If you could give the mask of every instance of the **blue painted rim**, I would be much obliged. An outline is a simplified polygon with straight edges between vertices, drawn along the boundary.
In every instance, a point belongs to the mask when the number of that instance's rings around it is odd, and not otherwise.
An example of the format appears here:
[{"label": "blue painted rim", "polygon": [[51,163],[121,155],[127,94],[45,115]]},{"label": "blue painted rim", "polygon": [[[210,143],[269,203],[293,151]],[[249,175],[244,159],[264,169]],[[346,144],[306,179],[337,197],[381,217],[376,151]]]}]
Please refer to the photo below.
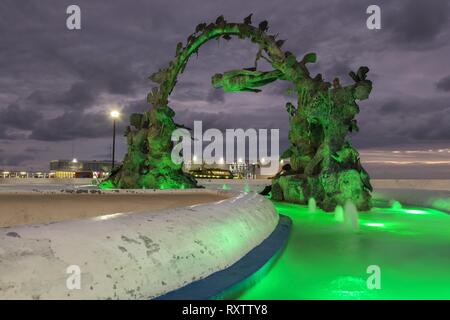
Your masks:
[{"label": "blue painted rim", "polygon": [[155,300],[196,300],[219,299],[230,299],[236,297],[243,291],[251,286],[257,281],[264,271],[268,271],[272,265],[280,255],[287,243],[293,221],[288,216],[280,215],[279,221],[276,227],[269,237],[265,239],[262,243],[254,248],[238,261],[234,264],[226,269],[216,272],[205,278],[193,282],[185,286],[155,298]]}]

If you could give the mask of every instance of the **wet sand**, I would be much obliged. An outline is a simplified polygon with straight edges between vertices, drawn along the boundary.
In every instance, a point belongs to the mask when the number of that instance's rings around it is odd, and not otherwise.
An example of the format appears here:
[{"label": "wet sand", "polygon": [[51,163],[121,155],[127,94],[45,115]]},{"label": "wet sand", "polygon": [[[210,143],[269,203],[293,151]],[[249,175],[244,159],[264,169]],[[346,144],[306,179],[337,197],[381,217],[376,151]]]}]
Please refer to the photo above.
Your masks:
[{"label": "wet sand", "polygon": [[0,227],[4,227],[25,224],[34,224],[76,219],[119,213],[130,213],[151,212],[159,210],[193,205],[224,200],[230,196],[216,194],[209,192],[198,192],[192,193],[186,192],[177,194],[158,194],[154,193],[122,194],[69,194],[47,193],[0,193]]}]

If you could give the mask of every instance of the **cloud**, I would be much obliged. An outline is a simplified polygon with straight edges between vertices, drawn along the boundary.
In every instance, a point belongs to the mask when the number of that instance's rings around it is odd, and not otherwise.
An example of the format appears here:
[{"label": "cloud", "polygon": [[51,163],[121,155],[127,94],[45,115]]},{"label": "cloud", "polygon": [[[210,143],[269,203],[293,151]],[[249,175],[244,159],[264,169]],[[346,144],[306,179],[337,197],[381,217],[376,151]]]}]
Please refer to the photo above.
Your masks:
[{"label": "cloud", "polygon": [[35,106],[40,106],[49,107],[47,106],[62,107],[63,109],[82,110],[91,107],[97,100],[98,96],[98,92],[95,87],[95,83],[84,81],[80,81],[72,84],[69,89],[60,92],[56,91],[45,91],[39,90],[35,91],[27,98],[27,102]]},{"label": "cloud", "polygon": [[42,114],[38,110],[28,108],[28,109],[16,104],[10,104],[5,108],[0,110],[0,125],[13,128],[25,130],[29,130],[33,128],[36,124],[36,122],[43,118]]},{"label": "cloud", "polygon": [[56,141],[69,140],[83,138],[94,138],[105,137],[111,134],[111,125],[104,113],[94,113],[68,111],[57,117],[47,120],[41,120],[36,126],[29,137],[31,139],[49,141]]},{"label": "cloud", "polygon": [[450,138],[449,126],[445,124],[450,122],[450,105],[448,99],[438,97],[428,98],[421,98],[406,96],[401,99],[391,99],[375,104],[365,105],[361,107],[361,114],[357,117],[360,129],[360,132],[352,136],[352,140],[355,141],[356,145],[362,148],[397,146],[402,145],[406,148],[410,147],[416,144],[431,143],[429,144],[444,143]]},{"label": "cloud", "polygon": [[[52,142],[52,154],[67,154],[64,142],[76,140],[102,148],[111,134],[111,122],[106,115],[111,102],[122,106],[122,117],[118,125],[118,133],[127,125],[129,113],[143,111],[151,106],[144,99],[153,85],[146,77],[167,65],[174,55],[176,43],[185,40],[198,23],[213,21],[222,13],[228,21],[240,21],[250,13],[254,13],[254,25],[267,18],[271,33],[287,40],[283,47],[301,58],[306,52],[317,52],[318,62],[310,66],[311,74],[321,73],[327,81],[340,76],[342,84],[351,82],[348,72],[366,64],[370,68],[369,78],[374,81],[374,89],[369,100],[361,103],[358,118],[360,133],[351,136],[355,145],[367,148],[398,145],[406,147],[425,143],[444,144],[448,142],[448,103],[436,95],[436,91],[449,92],[448,74],[433,74],[437,70],[442,72],[450,52],[449,4],[444,0],[421,1],[417,0],[397,1],[379,0],[382,11],[382,30],[373,31],[366,28],[366,7],[373,3],[369,0],[332,1],[316,0],[303,1],[301,6],[294,0],[271,2],[230,0],[225,3],[191,0],[188,7],[183,0],[135,1],[132,6],[124,2],[78,0],[82,13],[82,30],[78,32],[67,31],[64,21],[67,2],[42,1],[38,3],[3,0],[0,4],[0,70],[0,137],[3,149],[8,152],[16,145],[38,144],[40,149],[47,141]],[[193,119],[204,120],[209,127],[276,127],[287,133],[287,116],[284,110],[285,101],[294,100],[284,91],[291,86],[286,82],[277,82],[264,87],[260,94],[229,94],[211,88],[210,79],[213,74],[253,65],[257,46],[245,40],[234,39],[230,41],[211,41],[200,49],[199,57],[192,58],[169,99],[170,105],[177,113],[176,121],[190,127]],[[34,153],[36,159],[44,162],[44,153]],[[261,61],[259,69],[271,69],[269,65]],[[282,134],[283,143],[287,143],[287,134]]]},{"label": "cloud", "polygon": [[24,152],[29,153],[34,153],[32,154],[36,153],[47,152],[51,149],[48,146],[46,147],[41,148],[33,147],[26,147],[24,150]]},{"label": "cloud", "polygon": [[449,9],[448,1],[444,0],[432,0],[426,1],[408,0],[402,2],[401,6],[395,7],[390,6],[388,10],[384,11],[382,5],[382,14],[386,13],[386,21],[384,28],[390,30],[393,42],[411,48],[418,48],[423,49],[432,44],[441,36],[448,27],[449,13]]},{"label": "cloud", "polygon": [[17,154],[9,154],[3,155],[0,159],[0,165],[9,166],[19,166],[23,164],[25,162],[34,158],[33,155],[26,153],[21,153]]},{"label": "cloud", "polygon": [[443,111],[427,116],[422,123],[413,129],[411,133],[413,137],[419,140],[440,140],[446,142],[450,141],[450,126],[448,125],[450,122],[450,116],[448,111]]},{"label": "cloud", "polygon": [[402,103],[398,100],[391,100],[384,103],[383,103],[379,109],[379,111],[380,113],[385,115],[389,114],[393,114],[393,116],[395,116],[394,114],[402,113],[403,111],[403,109],[401,107]]},{"label": "cloud", "polygon": [[22,133],[14,131],[9,130],[6,126],[2,126],[1,128],[0,126],[0,140],[4,140],[2,142],[2,144],[10,144],[10,142],[15,140],[17,143],[17,140],[23,140],[27,139],[27,134]]},{"label": "cloud", "polygon": [[215,102],[222,103],[225,101],[224,93],[222,89],[210,89],[206,98],[206,101],[213,103]]},{"label": "cloud", "polygon": [[436,88],[441,91],[448,92],[450,91],[450,76],[447,76],[439,80],[436,84]]}]

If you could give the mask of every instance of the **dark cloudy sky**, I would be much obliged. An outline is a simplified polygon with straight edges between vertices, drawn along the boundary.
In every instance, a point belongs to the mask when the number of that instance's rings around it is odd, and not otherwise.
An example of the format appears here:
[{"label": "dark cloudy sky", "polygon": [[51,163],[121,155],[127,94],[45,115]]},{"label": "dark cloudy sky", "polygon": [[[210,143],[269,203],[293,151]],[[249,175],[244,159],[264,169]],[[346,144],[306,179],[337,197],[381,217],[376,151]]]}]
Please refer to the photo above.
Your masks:
[{"label": "dark cloudy sky", "polygon": [[[347,73],[364,64],[370,68],[369,78],[373,80],[374,88],[370,99],[360,104],[361,112],[358,116],[360,132],[352,137],[352,142],[360,149],[367,168],[377,177],[450,177],[450,6],[447,0],[416,1],[406,0],[373,1],[357,0],[340,1],[320,0],[223,1],[201,0],[165,1],[71,0],[1,0],[0,5],[0,169],[47,169],[49,160],[76,157],[80,159],[106,159],[110,157],[111,123],[107,113],[116,105],[122,110],[121,131],[126,123],[128,114],[148,108],[144,98],[153,84],[146,78],[159,68],[166,66],[174,54],[176,43],[185,40],[198,23],[213,21],[222,13],[228,21],[240,21],[250,13],[254,13],[254,24],[267,18],[271,32],[287,40],[283,47],[300,57],[307,52],[317,52],[318,62],[311,69],[313,74],[321,72],[328,81],[339,75],[342,83],[351,83]],[[210,87],[210,77],[215,73],[252,65],[257,47],[240,39],[225,43],[213,41],[201,48],[198,59],[193,56],[170,99],[170,105],[177,112],[176,121],[192,127],[192,120],[203,120],[208,127],[225,128],[280,128],[281,146],[287,146],[287,117],[283,105],[292,98],[285,94],[283,83],[269,85],[259,94],[245,93],[225,94]],[[82,12],[82,31],[69,31],[66,27],[66,7],[71,4],[79,4]],[[377,3],[382,9],[382,30],[366,29],[366,7]],[[118,158],[122,158],[127,147],[122,136],[118,142]]]}]

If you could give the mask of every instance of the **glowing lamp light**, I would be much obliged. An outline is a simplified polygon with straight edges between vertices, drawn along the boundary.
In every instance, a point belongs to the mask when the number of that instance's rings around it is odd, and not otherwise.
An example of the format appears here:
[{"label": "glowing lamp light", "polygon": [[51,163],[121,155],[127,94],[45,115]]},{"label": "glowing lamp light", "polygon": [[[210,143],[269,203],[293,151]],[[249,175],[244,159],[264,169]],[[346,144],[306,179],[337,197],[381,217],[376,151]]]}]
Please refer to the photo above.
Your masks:
[{"label": "glowing lamp light", "polygon": [[115,119],[119,118],[120,114],[118,111],[114,110],[110,113],[111,118]]},{"label": "glowing lamp light", "polygon": [[76,163],[79,161],[75,158],[73,158],[72,163]]}]

